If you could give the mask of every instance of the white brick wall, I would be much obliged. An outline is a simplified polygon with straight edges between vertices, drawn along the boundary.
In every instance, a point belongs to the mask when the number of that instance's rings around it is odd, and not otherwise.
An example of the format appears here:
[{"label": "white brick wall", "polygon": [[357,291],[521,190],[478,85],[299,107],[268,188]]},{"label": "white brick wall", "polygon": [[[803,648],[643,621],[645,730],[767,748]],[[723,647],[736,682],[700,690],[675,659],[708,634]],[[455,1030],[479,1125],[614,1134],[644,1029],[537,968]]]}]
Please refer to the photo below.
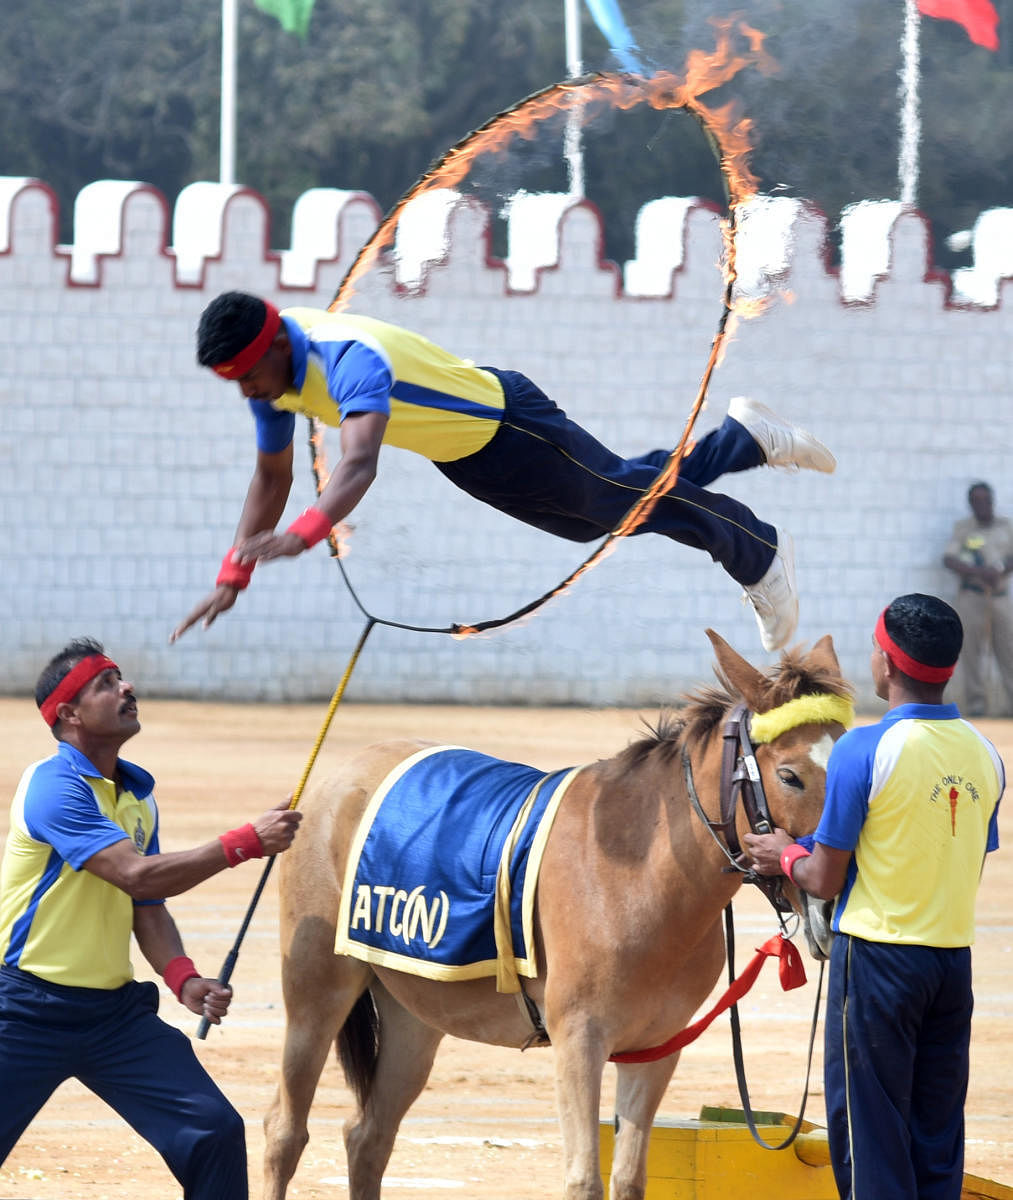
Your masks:
[{"label": "white brick wall", "polygon": [[[313,229],[297,228],[283,286],[284,252],[270,250],[266,206],[250,191],[204,184],[179,199],[172,221],[164,198],[145,185],[116,184],[79,207],[73,248],[55,246],[55,200],[45,183],[0,179],[0,505],[0,625],[6,693],[29,691],[42,664],[70,635],[97,635],[148,694],[270,700],[327,698],[340,678],[365,620],[325,550],[261,568],[231,614],[169,647],[168,632],[209,588],[234,530],[253,459],[252,424],[237,393],[195,365],[193,335],[202,308],[231,286],[268,295],[280,304],[327,305],[380,214],[370,196],[347,191],[301,207],[319,223],[321,261],[312,264]],[[762,316],[737,322],[697,429],[720,423],[729,396],[748,392],[808,425],[833,447],[840,463],[834,477],[757,470],[718,485],[796,535],[804,641],[829,632],[865,703],[870,626],[883,603],[902,590],[953,591],[939,561],[952,521],[965,513],[965,488],[978,477],[995,483],[1000,510],[1013,511],[1005,474],[1013,436],[1013,317],[1000,285],[995,309],[948,307],[948,280],[928,275],[927,227],[918,216],[900,214],[890,228],[887,276],[868,282],[865,302],[843,303],[839,278],[825,266],[823,217],[803,208],[779,257],[789,261]],[[589,205],[563,212],[556,263],[537,272],[533,291],[513,289],[506,264],[488,259],[485,213],[467,205],[450,218],[448,251],[413,289],[398,286],[392,265],[364,279],[350,308],[405,324],[475,361],[525,371],[578,420],[618,450],[632,453],[677,442],[701,378],[721,311],[718,218],[704,205],[689,208],[684,251],[640,245],[641,267],[656,253],[680,264],[667,295],[627,295],[621,267],[600,260],[601,224]],[[703,555],[650,536],[626,540],[596,569],[525,623],[467,641],[380,626],[373,631],[347,695],[355,700],[656,705],[711,677],[710,624],[753,661],[763,663],[753,619],[734,584]],[[591,550],[526,528],[463,496],[422,460],[388,447],[377,483],[357,511],[348,574],[363,605],[379,618],[436,627],[500,617],[548,591]],[[308,452],[297,451],[297,479],[287,521],[313,498]]]}]

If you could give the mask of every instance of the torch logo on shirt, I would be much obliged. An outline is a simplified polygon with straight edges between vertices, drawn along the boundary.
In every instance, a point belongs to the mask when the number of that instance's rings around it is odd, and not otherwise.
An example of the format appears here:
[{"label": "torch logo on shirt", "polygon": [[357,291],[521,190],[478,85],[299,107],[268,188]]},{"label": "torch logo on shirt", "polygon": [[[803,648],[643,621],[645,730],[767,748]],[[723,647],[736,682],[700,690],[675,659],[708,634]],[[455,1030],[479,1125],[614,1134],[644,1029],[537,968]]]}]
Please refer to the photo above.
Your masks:
[{"label": "torch logo on shirt", "polygon": [[979,793],[973,782],[956,775],[949,775],[943,777],[939,783],[934,787],[930,797],[933,803],[937,803],[945,797],[949,805],[951,829],[951,836],[956,837],[956,824],[958,804],[962,794],[976,804],[979,798]]},{"label": "torch logo on shirt", "polygon": [[145,833],[141,819],[138,816],[136,827],[133,836],[133,840],[136,847],[139,852],[143,852],[145,845]]}]

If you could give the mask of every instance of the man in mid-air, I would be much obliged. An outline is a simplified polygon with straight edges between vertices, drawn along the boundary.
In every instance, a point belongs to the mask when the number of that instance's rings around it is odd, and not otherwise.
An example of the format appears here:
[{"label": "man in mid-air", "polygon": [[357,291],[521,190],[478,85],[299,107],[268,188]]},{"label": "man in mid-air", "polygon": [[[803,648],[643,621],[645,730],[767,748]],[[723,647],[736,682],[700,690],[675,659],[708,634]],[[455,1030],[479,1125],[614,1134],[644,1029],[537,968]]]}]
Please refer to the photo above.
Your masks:
[{"label": "man in mid-air", "polygon": [[[234,604],[258,561],[299,554],[326,538],[334,525],[348,517],[374,481],[381,444],[395,445],[422,454],[463,491],[509,515],[563,538],[585,543],[610,534],[667,463],[671,451],[661,449],[628,460],[612,452],[572,421],[522,373],[472,365],[413,332],[374,319],[307,308],[277,309],[266,300],[241,292],[226,292],[210,303],[199,320],[197,361],[238,384],[254,415],[258,456],[233,545],[225,556],[214,588],[171,634],[173,642],[199,620],[207,627]],[[632,533],[654,532],[709,553],[744,590],[754,609],[766,651],[782,648],[793,634],[799,620],[791,535],[761,521],[738,500],[705,490],[720,475],[764,465],[832,472],[837,464],[826,446],[755,401],[737,396],[721,426],[705,435],[682,460],[678,478]],[[316,502],[285,531],[276,532],[292,486],[293,438],[296,412],[340,428],[341,458]]]}]

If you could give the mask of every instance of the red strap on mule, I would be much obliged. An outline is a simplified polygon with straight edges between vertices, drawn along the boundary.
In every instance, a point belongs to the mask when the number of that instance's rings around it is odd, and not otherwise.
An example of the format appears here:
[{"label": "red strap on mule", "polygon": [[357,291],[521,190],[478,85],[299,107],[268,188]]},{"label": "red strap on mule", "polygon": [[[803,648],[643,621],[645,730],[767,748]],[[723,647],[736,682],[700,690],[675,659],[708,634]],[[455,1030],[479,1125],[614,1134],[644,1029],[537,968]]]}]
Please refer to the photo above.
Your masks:
[{"label": "red strap on mule", "polygon": [[779,960],[779,978],[782,990],[790,990],[805,985],[806,979],[803,965],[795,946],[779,932],[760,947],[747,967],[730,985],[714,1007],[701,1018],[659,1046],[639,1051],[624,1052],[611,1055],[609,1061],[619,1063],[640,1063],[656,1061],[675,1053],[698,1038],[717,1016],[739,1001],[753,985],[767,957],[777,956]]}]

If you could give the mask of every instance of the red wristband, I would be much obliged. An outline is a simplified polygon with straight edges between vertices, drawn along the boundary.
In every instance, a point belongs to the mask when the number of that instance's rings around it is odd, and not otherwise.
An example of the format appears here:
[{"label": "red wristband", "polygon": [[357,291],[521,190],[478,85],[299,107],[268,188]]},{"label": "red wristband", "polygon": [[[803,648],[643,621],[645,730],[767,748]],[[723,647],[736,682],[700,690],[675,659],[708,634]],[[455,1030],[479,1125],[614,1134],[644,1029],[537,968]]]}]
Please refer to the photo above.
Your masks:
[{"label": "red wristband", "polygon": [[243,591],[248,585],[256,565],[256,561],[245,564],[239,564],[232,561],[232,556],[235,551],[235,547],[231,547],[224,558],[216,580],[216,585],[226,584]]},{"label": "red wristband", "polygon": [[264,849],[259,837],[253,825],[249,823],[243,826],[225,833],[219,839],[223,845],[229,866],[234,867],[247,860],[264,857]]},{"label": "red wristband", "polygon": [[792,843],[783,850],[780,857],[780,865],[782,872],[794,883],[792,872],[794,865],[799,859],[810,857],[812,853],[799,843]]},{"label": "red wristband", "polygon": [[201,976],[190,957],[181,955],[170,960],[163,971],[163,979],[178,1000],[181,1000],[181,994],[183,986],[188,979]]},{"label": "red wristband", "polygon": [[286,532],[296,534],[304,541],[308,549],[328,537],[333,526],[330,518],[317,507],[309,507],[289,526]]}]

